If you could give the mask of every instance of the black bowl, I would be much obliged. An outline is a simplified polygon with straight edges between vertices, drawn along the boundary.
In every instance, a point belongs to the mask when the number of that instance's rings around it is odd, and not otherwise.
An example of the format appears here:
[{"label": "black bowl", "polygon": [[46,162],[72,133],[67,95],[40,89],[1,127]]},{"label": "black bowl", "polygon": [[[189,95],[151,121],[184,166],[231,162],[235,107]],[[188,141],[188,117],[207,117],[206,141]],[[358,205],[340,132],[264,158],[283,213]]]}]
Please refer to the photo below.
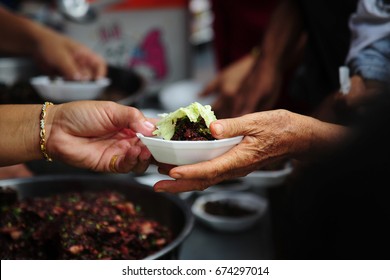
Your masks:
[{"label": "black bowl", "polygon": [[4,180],[0,180],[0,187],[12,187],[18,191],[19,199],[30,197],[43,197],[66,192],[101,191],[106,190],[117,191],[125,195],[128,199],[141,207],[146,217],[153,219],[169,228],[173,234],[173,241],[159,251],[144,259],[177,259],[179,250],[181,244],[191,232],[194,222],[194,217],[189,207],[186,202],[175,195],[163,193],[157,193],[153,191],[151,187],[139,184],[132,177],[106,175],[62,175],[48,176],[44,176],[37,176],[30,178],[25,178]]}]

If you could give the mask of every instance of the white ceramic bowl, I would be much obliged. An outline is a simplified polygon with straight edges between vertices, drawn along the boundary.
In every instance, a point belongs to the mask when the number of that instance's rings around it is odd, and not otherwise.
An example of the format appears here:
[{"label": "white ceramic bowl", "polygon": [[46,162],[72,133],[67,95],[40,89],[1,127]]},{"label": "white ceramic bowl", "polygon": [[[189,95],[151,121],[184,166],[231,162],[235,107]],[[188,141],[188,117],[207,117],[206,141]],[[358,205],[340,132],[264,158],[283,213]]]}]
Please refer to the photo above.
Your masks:
[{"label": "white ceramic bowl", "polygon": [[40,77],[35,77],[30,80],[32,85],[41,97],[43,99],[46,101],[50,101],[59,103],[72,101],[79,100],[92,100],[97,99],[106,87],[110,84],[110,80],[108,78],[104,78],[94,81],[66,81],[60,78],[53,80],[46,76],[38,76]]},{"label": "white ceramic bowl", "polygon": [[[227,192],[225,193],[214,193],[201,196],[197,198],[192,206],[192,212],[201,222],[216,230],[234,232],[246,230],[255,225],[264,214],[267,208],[268,204],[267,200],[253,193],[239,192]],[[241,208],[242,208],[254,211],[249,215],[239,217],[225,216],[210,214],[204,210],[207,202],[226,202],[233,203]]]},{"label": "white ceramic bowl", "polygon": [[166,86],[160,91],[158,96],[161,104],[164,109],[169,112],[174,111],[181,107],[185,107],[194,102],[197,102],[203,105],[212,105],[216,99],[216,95],[212,95],[205,97],[199,97],[199,94],[204,87],[204,84],[200,82],[192,80],[183,80],[181,81],[175,82]]},{"label": "white ceramic bowl", "polygon": [[287,177],[291,174],[293,170],[293,166],[291,162],[289,160],[284,166],[284,168],[277,170],[261,170],[255,171],[242,178],[244,181],[253,187],[272,187],[280,185],[284,183]]},{"label": "white ceramic bowl", "polygon": [[163,163],[175,165],[179,165],[192,164],[213,159],[223,154],[235,146],[242,140],[243,136],[239,136],[231,138],[217,140],[203,141],[178,141],[166,140],[156,137],[146,137],[139,133],[136,134],[145,146],[146,145],[156,161]]}]

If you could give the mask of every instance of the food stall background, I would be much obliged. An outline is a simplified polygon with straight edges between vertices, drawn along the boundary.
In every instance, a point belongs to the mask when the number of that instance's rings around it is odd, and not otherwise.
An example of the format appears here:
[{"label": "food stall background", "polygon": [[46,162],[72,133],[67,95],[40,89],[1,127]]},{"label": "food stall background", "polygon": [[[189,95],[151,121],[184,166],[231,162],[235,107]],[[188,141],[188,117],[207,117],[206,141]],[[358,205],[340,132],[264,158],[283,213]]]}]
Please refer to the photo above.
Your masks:
[{"label": "food stall background", "polygon": [[[19,12],[56,29],[84,43],[105,57],[110,65],[126,68],[136,71],[147,81],[146,96],[134,105],[141,108],[155,105],[154,99],[162,87],[176,81],[191,79],[206,81],[212,78],[215,71],[214,58],[212,43],[213,36],[211,28],[212,17],[208,0],[122,0],[111,4],[99,6],[94,17],[78,22],[67,19],[57,8],[54,1],[20,1]],[[192,232],[182,245],[179,259],[272,259],[274,255],[270,214],[268,210],[266,214],[252,229],[236,234],[215,231],[199,223],[195,225]],[[37,174],[84,174],[88,171],[75,169],[58,163],[47,163],[42,161],[29,164],[30,168]],[[191,196],[185,199],[191,204],[196,196],[201,195],[195,193]],[[267,190],[261,189],[255,193],[267,197]],[[90,1],[92,6],[100,1]],[[111,176],[132,176],[127,174]],[[147,96],[152,96],[150,101]]]},{"label": "food stall background", "polygon": [[70,18],[65,15],[58,1],[12,1],[7,5],[20,13],[51,27],[67,35],[88,46],[103,56],[110,65],[126,68],[130,68],[143,76],[147,82],[147,92],[157,92],[162,86],[178,80],[187,79],[193,75],[193,47],[210,40],[212,35],[208,26],[210,22],[208,11],[208,2],[203,0],[93,0],[88,0],[89,8],[94,11],[92,16],[87,15],[81,18]]}]

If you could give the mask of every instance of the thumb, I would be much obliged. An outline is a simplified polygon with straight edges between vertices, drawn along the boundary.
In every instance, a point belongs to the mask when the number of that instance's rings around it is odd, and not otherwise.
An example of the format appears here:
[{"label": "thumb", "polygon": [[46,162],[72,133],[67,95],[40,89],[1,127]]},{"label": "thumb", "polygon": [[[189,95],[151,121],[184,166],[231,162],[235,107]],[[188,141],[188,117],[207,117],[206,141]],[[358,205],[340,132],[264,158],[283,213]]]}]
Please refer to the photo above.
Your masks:
[{"label": "thumb", "polygon": [[210,124],[210,130],[213,136],[218,139],[234,137],[235,136],[245,135],[244,134],[245,125],[243,125],[241,118],[230,118],[228,119],[223,119],[215,121]]},{"label": "thumb", "polygon": [[126,106],[114,103],[113,106],[116,106],[111,110],[116,113],[113,116],[113,121],[115,126],[121,128],[129,128],[135,132],[139,132],[146,136],[152,136],[152,133],[155,129],[154,119],[149,119],[144,116],[141,111],[140,111],[134,107]]}]

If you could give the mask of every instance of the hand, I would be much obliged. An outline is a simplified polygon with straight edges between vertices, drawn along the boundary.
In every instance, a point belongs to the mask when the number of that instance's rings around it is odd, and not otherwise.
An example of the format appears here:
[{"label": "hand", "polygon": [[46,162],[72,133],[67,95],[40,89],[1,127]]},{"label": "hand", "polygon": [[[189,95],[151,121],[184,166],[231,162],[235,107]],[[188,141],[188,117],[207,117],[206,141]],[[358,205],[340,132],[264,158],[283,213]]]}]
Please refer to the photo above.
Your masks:
[{"label": "hand", "polygon": [[74,166],[101,172],[111,172],[126,173],[132,171],[138,173],[144,172],[148,167],[150,160],[150,153],[134,133],[139,132],[150,137],[155,128],[153,124],[148,121],[138,109],[111,102],[93,101],[80,101],[51,106],[47,108],[46,132],[47,134],[47,152],[54,160],[58,160]]},{"label": "hand", "polygon": [[39,61],[38,65],[42,66],[44,71],[52,75],[57,75],[70,80],[92,80],[104,77],[107,73],[107,66],[104,59],[102,57],[85,46],[67,37],[48,29],[42,29],[38,36],[36,47],[34,53],[35,58]]},{"label": "hand", "polygon": [[258,111],[264,111],[273,109],[279,97],[282,81],[283,74],[273,65],[269,67],[264,65],[261,57],[259,57],[249,73],[246,76],[240,85],[235,98],[231,116],[236,117],[251,113]]},{"label": "hand", "polygon": [[355,75],[351,77],[351,87],[348,94],[344,94],[339,91],[337,91],[328,96],[312,114],[315,117],[324,121],[337,123],[340,122],[348,121],[349,118],[364,114],[367,105],[381,93],[385,90],[385,85],[379,81],[369,80],[364,80],[360,75]]},{"label": "hand", "polygon": [[242,82],[249,73],[253,66],[255,59],[252,55],[247,55],[238,61],[220,72],[205,88],[200,94],[200,96],[206,96],[217,93],[218,97],[212,106],[215,113],[219,118],[223,118],[230,117],[232,113],[234,102],[236,100],[238,91],[240,86]]},{"label": "hand", "polygon": [[212,135],[218,139],[244,135],[243,140],[236,146],[223,155],[212,160],[196,164],[174,167],[166,165],[159,165],[159,172],[167,174],[177,180],[169,180],[158,181],[153,188],[157,191],[180,192],[194,190],[203,190],[222,181],[245,176],[251,172],[267,164],[288,154],[288,148],[290,145],[282,144],[292,138],[287,133],[289,124],[288,120],[289,116],[285,111],[280,110],[276,111],[262,112],[231,119],[218,120],[210,124],[210,130]]},{"label": "hand", "polygon": [[218,118],[235,117],[254,112],[258,110],[268,110],[272,109],[277,100],[281,84],[281,74],[277,73],[275,67],[265,67],[262,63],[261,59],[250,54],[233,64],[224,70],[211,82],[207,85],[204,91],[200,93],[200,96],[206,96],[216,92],[220,95],[212,106],[215,113]]},{"label": "hand", "polygon": [[336,96],[336,102],[342,102],[351,110],[356,110],[362,107],[368,103],[372,99],[377,97],[377,95],[385,90],[385,84],[378,81],[372,80],[364,80],[360,75],[355,75],[351,77],[351,85],[350,92],[346,95],[339,93]]},{"label": "hand", "polygon": [[328,150],[341,143],[349,131],[344,127],[329,123],[325,123],[310,117],[293,113],[285,110],[274,110],[245,115],[237,118],[218,120],[210,124],[210,129],[214,137],[218,139],[244,135],[243,140],[236,146],[224,154],[212,160],[190,165],[177,166],[159,165],[159,172],[170,176],[177,180],[164,180],[157,182],[154,186],[155,191],[165,191],[174,193],[195,190],[203,190],[222,181],[245,176],[251,172],[257,170],[274,162],[288,158],[300,160],[310,158],[317,158],[319,154],[328,152]]}]

